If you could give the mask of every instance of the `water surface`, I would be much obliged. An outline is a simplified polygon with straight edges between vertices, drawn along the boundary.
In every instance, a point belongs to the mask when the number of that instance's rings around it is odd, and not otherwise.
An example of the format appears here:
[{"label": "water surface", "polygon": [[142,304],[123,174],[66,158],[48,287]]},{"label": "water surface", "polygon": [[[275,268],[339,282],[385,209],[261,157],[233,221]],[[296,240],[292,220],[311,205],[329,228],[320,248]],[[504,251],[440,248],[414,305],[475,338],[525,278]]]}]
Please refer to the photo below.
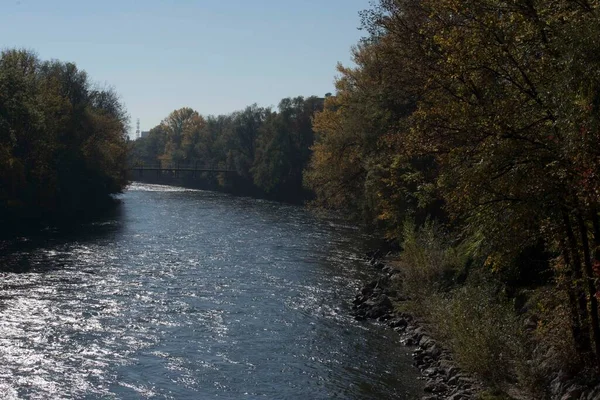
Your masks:
[{"label": "water surface", "polygon": [[332,218],[317,217],[302,208],[208,192],[134,183],[122,197],[122,203],[114,215],[71,231],[49,232],[0,243],[0,264],[5,272],[0,273],[0,399],[139,399],[267,398],[272,399],[417,399],[420,387],[409,357],[392,332],[374,324],[355,322],[348,314],[351,298],[370,272],[360,259],[366,238],[358,230]]}]

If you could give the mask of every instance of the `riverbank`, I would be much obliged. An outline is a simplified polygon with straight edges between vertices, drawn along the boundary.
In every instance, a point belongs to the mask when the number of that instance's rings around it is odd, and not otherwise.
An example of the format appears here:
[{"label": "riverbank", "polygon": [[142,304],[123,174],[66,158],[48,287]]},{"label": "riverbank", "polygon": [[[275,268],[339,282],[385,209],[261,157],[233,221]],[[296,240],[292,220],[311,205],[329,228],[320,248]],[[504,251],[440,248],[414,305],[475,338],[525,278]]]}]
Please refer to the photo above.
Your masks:
[{"label": "riverbank", "polygon": [[108,195],[103,197],[91,198],[84,208],[83,206],[69,208],[67,207],[58,208],[52,211],[40,208],[15,208],[0,211],[0,240],[14,238],[15,236],[32,235],[52,229],[70,230],[83,224],[105,219],[119,213],[119,209],[122,203],[118,197]]},{"label": "riverbank", "polygon": [[378,277],[365,285],[355,297],[353,301],[353,315],[358,320],[375,320],[386,325],[402,336],[402,344],[412,350],[413,364],[420,372],[425,384],[422,400],[439,400],[443,399],[458,400],[467,400],[476,399],[483,390],[483,385],[472,376],[463,372],[453,361],[451,353],[443,348],[437,341],[428,334],[423,324],[414,318],[411,314],[399,311],[397,305],[407,300],[397,289],[402,278],[401,271],[387,264],[385,259],[379,257],[378,251],[367,254],[368,264],[378,271]]},{"label": "riverbank", "polygon": [[377,250],[366,254],[366,261],[369,266],[377,271],[377,278],[364,285],[353,301],[352,313],[357,320],[372,320],[386,325],[402,336],[402,344],[412,350],[413,364],[420,372],[425,384],[422,400],[440,400],[444,399],[457,400],[522,400],[534,398],[558,400],[596,400],[600,398],[600,385],[594,385],[580,376],[573,376],[565,371],[553,371],[547,379],[548,384],[545,388],[545,393],[535,397],[515,385],[505,386],[503,391],[490,388],[474,375],[463,370],[452,354],[441,341],[436,339],[428,330],[429,322],[418,318],[412,314],[401,310],[408,308],[402,305],[411,300],[398,290],[402,286],[403,272],[389,254],[383,258]]},{"label": "riverbank", "polygon": [[212,191],[229,194],[236,196],[243,196],[280,202],[288,204],[301,205],[312,199],[314,195],[310,191],[303,189],[299,189],[292,191],[287,191],[267,192],[259,188],[246,178],[233,174],[229,174],[226,176],[219,176],[209,173],[204,173],[194,177],[192,174],[172,175],[163,175],[148,173],[141,175],[138,173],[130,177],[131,181],[150,184],[157,184],[169,186],[175,186],[193,189]]}]

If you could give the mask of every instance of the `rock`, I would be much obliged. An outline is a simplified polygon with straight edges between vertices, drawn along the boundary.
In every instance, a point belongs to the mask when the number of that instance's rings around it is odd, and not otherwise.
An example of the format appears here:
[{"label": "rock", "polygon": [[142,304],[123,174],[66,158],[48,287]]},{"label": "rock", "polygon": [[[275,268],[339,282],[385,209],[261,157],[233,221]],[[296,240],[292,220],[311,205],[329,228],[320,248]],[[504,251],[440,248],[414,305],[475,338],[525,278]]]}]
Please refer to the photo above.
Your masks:
[{"label": "rock", "polygon": [[401,318],[408,322],[412,321],[413,319],[413,317],[409,314],[400,312],[400,313],[397,314],[399,318]]},{"label": "rock", "polygon": [[588,400],[592,400],[600,398],[600,385],[598,386],[596,386],[596,388],[592,390],[590,390],[590,392],[588,396]]},{"label": "rock", "polygon": [[375,280],[368,283],[361,289],[361,293],[364,295],[370,295],[373,291],[373,290],[377,285],[378,280]]},{"label": "rock", "polygon": [[422,336],[419,341],[419,346],[424,349],[427,349],[436,343],[429,337],[427,336]]},{"label": "rock", "polygon": [[[414,321],[413,317],[409,314],[394,311],[392,301],[405,301],[410,299],[397,292],[396,288],[401,287],[402,279],[402,273],[391,266],[382,262],[378,251],[367,254],[369,262],[373,267],[381,270],[379,277],[363,286],[353,301],[353,314],[357,320],[376,319],[402,334],[401,343],[405,346],[419,346],[413,353],[413,365],[420,370],[425,381],[425,391],[427,395],[423,396],[421,400],[470,400],[481,386],[469,376],[462,374],[459,368],[453,363],[451,354],[446,350],[442,349],[434,339],[428,335],[424,328]],[[569,400],[576,397],[556,398],[560,400]],[[569,385],[561,382],[561,389]],[[579,394],[587,396],[588,393],[579,392]],[[578,394],[572,390],[571,395]],[[592,400],[586,398],[580,400]]]},{"label": "rock", "polygon": [[429,348],[427,350],[431,357],[436,359],[440,357],[441,355],[441,350],[436,346],[438,345],[434,344]]},{"label": "rock", "polygon": [[385,276],[387,275],[382,275],[377,281],[377,287],[382,288],[387,288],[389,285],[389,277]]},{"label": "rock", "polygon": [[364,301],[357,299],[357,302],[353,308],[353,314],[364,318],[375,319],[383,317],[381,321],[387,320],[392,318],[393,305],[389,297],[383,294],[376,295],[375,294]]},{"label": "rock", "polygon": [[404,318],[400,318],[396,317],[388,321],[387,325],[392,328],[396,328],[400,327],[405,328],[408,324],[408,323]]},{"label": "rock", "polygon": [[577,385],[576,385],[567,389],[563,396],[562,396],[560,400],[579,400],[579,399],[583,392],[583,388]]},{"label": "rock", "polygon": [[375,261],[377,262],[372,263],[373,267],[377,269],[382,270],[385,266],[385,264],[379,261]]},{"label": "rock", "polygon": [[423,336],[423,330],[421,327],[417,327],[412,331],[412,335],[413,341],[414,339],[416,343],[420,343],[420,341]]},{"label": "rock", "polygon": [[448,400],[464,400],[469,398],[469,396],[465,393],[461,391],[458,392],[448,397]]},{"label": "rock", "polygon": [[447,391],[448,390],[448,386],[442,382],[434,381],[429,381],[425,386],[424,391],[430,393],[443,393]]},{"label": "rock", "polygon": [[460,371],[451,361],[447,360],[441,360],[439,364],[440,369],[442,370],[446,377],[450,378],[454,378],[455,382],[457,382],[458,377],[456,376]]},{"label": "rock", "polygon": [[424,332],[423,328],[419,326],[420,327],[416,327],[415,326],[414,333],[422,335],[424,334]]},{"label": "rock", "polygon": [[403,282],[401,273],[399,271],[395,270],[393,270],[390,274],[390,281],[392,285],[396,287],[400,287],[402,283]]},{"label": "rock", "polygon": [[389,320],[393,318],[393,315],[389,313],[388,313],[381,316],[377,319],[380,322],[384,322]]}]

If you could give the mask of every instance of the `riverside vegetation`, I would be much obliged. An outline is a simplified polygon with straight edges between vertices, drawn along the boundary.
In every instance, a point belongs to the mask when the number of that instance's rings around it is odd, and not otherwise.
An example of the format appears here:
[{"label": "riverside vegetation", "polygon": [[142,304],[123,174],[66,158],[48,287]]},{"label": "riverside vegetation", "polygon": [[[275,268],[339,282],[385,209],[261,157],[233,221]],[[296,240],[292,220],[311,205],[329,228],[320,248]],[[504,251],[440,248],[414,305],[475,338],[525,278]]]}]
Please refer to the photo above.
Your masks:
[{"label": "riverside vegetation", "polygon": [[84,71],[78,69],[75,64],[56,61],[42,61],[34,53],[24,50],[4,50],[0,56],[0,221],[3,229],[15,230],[23,227],[28,222],[58,222],[91,213],[111,202],[110,195],[121,191],[127,182],[125,161],[127,148],[126,134],[127,116],[114,91],[93,85]]},{"label": "riverside vegetation", "polygon": [[[396,282],[405,299],[396,306],[422,320],[439,343],[451,351],[458,365],[491,387],[489,396],[506,392],[537,398],[593,398],[595,393],[584,388],[598,384],[600,365],[600,327],[598,307],[600,267],[600,221],[597,210],[600,191],[600,2],[587,0],[379,0],[361,15],[366,36],[353,50],[355,67],[338,66],[336,93],[323,99],[313,97],[282,100],[278,111],[254,106],[227,116],[204,117],[188,107],[175,111],[145,137],[131,144],[131,162],[198,162],[235,169],[248,186],[278,199],[310,198],[313,207],[338,210],[378,230],[403,249],[396,262],[402,277]],[[123,112],[111,91],[92,90],[85,76],[71,64],[41,62],[27,52],[11,51],[3,53],[0,69],[0,173],[3,210],[58,209],[63,204],[85,205],[86,193],[106,195],[119,190],[124,184]],[[217,184],[222,185],[227,178],[220,175]]]},{"label": "riverside vegetation", "polygon": [[[237,171],[235,175],[219,174],[204,174],[205,186],[223,189],[230,188],[238,193],[292,202],[300,202],[310,197],[312,193],[303,186],[303,172],[309,161],[314,140],[312,116],[323,109],[324,99],[314,96],[307,98],[299,97],[280,100],[278,111],[255,105],[229,115],[211,116],[205,117],[188,107],[175,110],[157,126],[150,130],[147,137],[137,139],[132,145],[129,162],[134,165],[183,165],[225,169]],[[191,183],[198,182],[194,178]]]},{"label": "riverside vegetation", "polygon": [[356,216],[381,227],[390,239],[403,243],[400,261],[402,289],[409,300],[401,305],[429,323],[432,334],[453,352],[459,365],[500,393],[518,388],[530,398],[594,398],[595,394],[583,388],[598,383],[600,356],[600,331],[597,300],[600,257],[600,227],[598,212],[600,146],[598,124],[600,100],[598,41],[600,26],[598,1],[523,1],[383,0],[363,14],[363,25],[369,35],[354,49],[356,68],[341,68],[335,96],[327,100],[324,111],[315,117],[315,129],[319,134],[305,180],[315,191],[317,204],[326,207],[348,207]]}]

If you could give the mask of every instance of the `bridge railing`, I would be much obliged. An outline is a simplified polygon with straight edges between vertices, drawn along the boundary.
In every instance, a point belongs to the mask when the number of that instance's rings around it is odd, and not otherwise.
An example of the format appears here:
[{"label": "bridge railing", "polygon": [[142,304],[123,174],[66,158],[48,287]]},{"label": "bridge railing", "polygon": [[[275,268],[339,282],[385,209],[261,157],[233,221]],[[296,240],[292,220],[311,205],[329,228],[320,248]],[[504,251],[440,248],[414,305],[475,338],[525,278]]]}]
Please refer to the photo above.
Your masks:
[{"label": "bridge railing", "polygon": [[237,172],[236,170],[212,165],[207,165],[198,161],[194,163],[164,163],[164,162],[152,164],[148,164],[141,162],[135,163],[128,168],[129,170],[136,171],[182,171],[205,172],[228,172],[233,173]]}]

